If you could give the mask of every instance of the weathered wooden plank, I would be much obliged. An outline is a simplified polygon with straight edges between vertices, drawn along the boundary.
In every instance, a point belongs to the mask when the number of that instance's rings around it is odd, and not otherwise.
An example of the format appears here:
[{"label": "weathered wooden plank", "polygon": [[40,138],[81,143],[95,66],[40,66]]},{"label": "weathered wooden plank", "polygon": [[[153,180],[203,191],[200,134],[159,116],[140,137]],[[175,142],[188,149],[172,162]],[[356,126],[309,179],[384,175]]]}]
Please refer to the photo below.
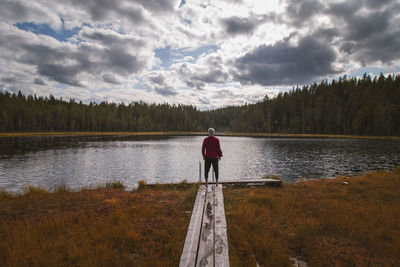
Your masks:
[{"label": "weathered wooden plank", "polygon": [[179,266],[191,267],[194,266],[218,266],[229,267],[229,253],[227,235],[227,227],[224,209],[224,206],[222,190],[222,185],[217,186],[213,185],[209,185],[208,188],[201,186],[198,192],[192,214],[191,220],[189,225],[184,247]]},{"label": "weathered wooden plank", "polygon": [[[283,183],[282,182],[281,180],[273,179],[253,179],[249,180],[220,180],[219,183],[220,184],[244,186],[249,185],[264,185],[279,186]],[[147,186],[145,187],[155,187],[161,185],[157,183],[149,183],[145,185]],[[209,179],[208,184],[211,185],[217,183],[214,181],[210,181]],[[187,182],[190,183],[199,183],[197,182]]]},{"label": "weathered wooden plank", "polygon": [[208,186],[206,194],[205,208],[204,208],[202,228],[201,230],[199,247],[198,250],[197,261],[196,266],[202,267],[205,266],[214,266],[214,208],[214,186]]},{"label": "weathered wooden plank", "polygon": [[204,211],[206,192],[205,186],[200,186],[197,194],[193,210],[186,237],[183,250],[181,257],[179,266],[184,267],[191,267],[196,265],[196,260],[202,224],[202,219]]},{"label": "weathered wooden plank", "polygon": [[222,267],[229,267],[229,251],[227,235],[227,227],[224,206],[222,189],[222,185],[220,185],[215,188],[215,234],[214,238],[215,256],[215,266]]},{"label": "weathered wooden plank", "polygon": [[[221,180],[220,179],[219,184],[233,184],[254,185],[274,185],[279,186],[283,183],[282,182],[281,180],[273,179],[251,179],[247,180]],[[210,184],[215,184],[215,182],[211,181],[207,182]]]}]

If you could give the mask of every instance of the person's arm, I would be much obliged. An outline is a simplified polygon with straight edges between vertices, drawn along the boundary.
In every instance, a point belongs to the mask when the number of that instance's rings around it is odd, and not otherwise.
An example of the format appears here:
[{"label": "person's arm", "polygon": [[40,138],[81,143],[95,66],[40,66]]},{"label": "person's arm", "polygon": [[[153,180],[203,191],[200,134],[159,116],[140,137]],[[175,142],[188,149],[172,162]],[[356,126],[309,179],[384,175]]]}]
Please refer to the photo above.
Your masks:
[{"label": "person's arm", "polygon": [[202,149],[202,154],[204,160],[205,158],[205,139],[203,140]]},{"label": "person's arm", "polygon": [[222,157],[223,157],[222,151],[220,147],[220,143],[218,139],[217,144],[217,152],[219,159]]}]

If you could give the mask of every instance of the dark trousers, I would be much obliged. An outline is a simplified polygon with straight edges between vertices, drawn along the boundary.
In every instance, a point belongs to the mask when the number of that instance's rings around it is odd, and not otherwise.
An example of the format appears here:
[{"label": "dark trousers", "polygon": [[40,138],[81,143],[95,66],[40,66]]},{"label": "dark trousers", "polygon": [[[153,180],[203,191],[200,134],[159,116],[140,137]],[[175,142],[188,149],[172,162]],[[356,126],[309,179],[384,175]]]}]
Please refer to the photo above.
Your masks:
[{"label": "dark trousers", "polygon": [[218,169],[218,159],[213,159],[205,158],[205,179],[208,180],[208,175],[211,165],[212,164],[215,175],[216,181],[218,181],[219,174]]}]

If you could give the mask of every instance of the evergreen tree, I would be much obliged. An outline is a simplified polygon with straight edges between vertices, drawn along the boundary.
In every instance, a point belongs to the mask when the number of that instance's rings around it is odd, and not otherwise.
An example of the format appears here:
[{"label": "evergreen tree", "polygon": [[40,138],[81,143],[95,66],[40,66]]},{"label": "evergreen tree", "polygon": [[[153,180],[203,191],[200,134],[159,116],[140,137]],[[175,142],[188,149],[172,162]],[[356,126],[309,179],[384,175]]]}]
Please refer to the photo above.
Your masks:
[{"label": "evergreen tree", "polygon": [[395,136],[400,136],[400,75],[386,77],[382,74],[377,77],[372,78],[365,73],[361,79],[342,77],[329,83],[325,80],[319,84],[294,88],[288,92],[280,93],[274,98],[264,97],[264,99],[254,104],[247,104],[240,106],[232,106],[206,111],[200,111],[190,105],[148,104],[141,101],[133,102],[128,105],[104,102],[84,104],[73,99],[67,101],[55,98],[52,94],[48,97],[25,96],[20,92],[13,94],[0,91],[0,131],[4,132],[55,131],[206,131],[208,127],[213,126],[221,131],[281,133],[341,134]]}]

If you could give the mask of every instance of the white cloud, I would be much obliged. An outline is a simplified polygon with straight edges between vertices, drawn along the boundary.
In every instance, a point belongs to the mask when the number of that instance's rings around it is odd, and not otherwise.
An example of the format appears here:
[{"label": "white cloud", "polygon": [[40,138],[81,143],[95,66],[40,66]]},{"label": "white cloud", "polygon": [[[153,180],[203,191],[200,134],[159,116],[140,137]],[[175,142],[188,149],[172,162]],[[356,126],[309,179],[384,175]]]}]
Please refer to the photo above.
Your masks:
[{"label": "white cloud", "polygon": [[[180,8],[181,0],[118,0],[114,1],[98,0],[70,0],[66,1],[42,0],[28,2],[21,0],[5,0],[0,3],[0,84],[3,89],[12,90],[20,89],[25,93],[48,94],[87,101],[96,100],[127,102],[137,100],[191,104],[203,109],[254,102],[263,98],[267,93],[271,96],[284,89],[298,83],[309,83],[351,72],[364,67],[378,67],[390,71],[398,71],[400,63],[400,16],[400,4],[393,0],[378,1],[372,0],[334,1],[304,0],[275,0],[266,2],[262,0],[214,1],[189,0]],[[66,41],[57,40],[57,35],[40,30],[40,25],[46,25],[61,35],[67,30],[77,29],[77,33]],[[169,64],[156,57],[156,49],[162,50]],[[32,29],[23,28],[24,22],[30,22]]]}]

